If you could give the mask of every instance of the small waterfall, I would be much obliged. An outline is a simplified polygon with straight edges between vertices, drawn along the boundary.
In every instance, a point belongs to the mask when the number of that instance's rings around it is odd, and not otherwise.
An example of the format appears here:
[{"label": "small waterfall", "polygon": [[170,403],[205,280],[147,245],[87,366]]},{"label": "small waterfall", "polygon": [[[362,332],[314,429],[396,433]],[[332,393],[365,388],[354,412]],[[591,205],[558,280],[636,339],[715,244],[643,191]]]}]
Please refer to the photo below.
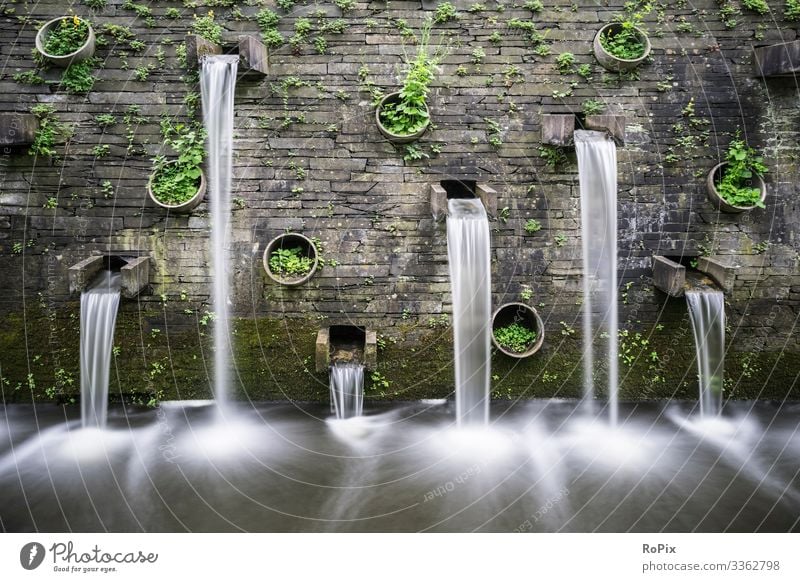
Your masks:
[{"label": "small waterfall", "polygon": [[362,416],[363,405],[364,366],[359,364],[346,364],[338,363],[330,367],[330,393],[331,411],[335,413],[337,418],[341,419]]},{"label": "small waterfall", "polygon": [[616,148],[613,140],[604,133],[591,131],[575,131],[574,138],[578,162],[581,204],[582,245],[583,257],[583,328],[584,356],[584,400],[590,408],[594,397],[594,341],[606,342],[606,380],[608,388],[609,418],[612,426],[617,424],[618,362],[617,264],[617,175]]},{"label": "small waterfall", "polygon": [[686,298],[695,341],[699,378],[701,416],[713,416],[719,414],[721,407],[724,372],[725,328],[724,296],[721,291],[707,288],[686,290]]},{"label": "small waterfall", "polygon": [[490,239],[487,215],[481,201],[477,199],[450,199],[448,203],[447,233],[449,265],[453,303],[453,323],[455,356],[456,412],[459,425],[488,423],[490,356],[491,285],[490,272]]},{"label": "small waterfall", "polygon": [[110,368],[115,324],[120,297],[121,274],[104,271],[93,285],[81,294],[80,321],[80,377],[82,426],[105,428],[107,413]]},{"label": "small waterfall", "polygon": [[230,363],[229,297],[230,277],[228,255],[233,142],[234,98],[238,61],[238,56],[224,55],[203,57],[201,68],[201,89],[204,125],[207,133],[207,163],[212,224],[211,228],[213,284],[212,291],[212,302],[215,315],[214,336],[214,394],[218,405],[222,406],[227,402],[230,383],[228,367]]}]

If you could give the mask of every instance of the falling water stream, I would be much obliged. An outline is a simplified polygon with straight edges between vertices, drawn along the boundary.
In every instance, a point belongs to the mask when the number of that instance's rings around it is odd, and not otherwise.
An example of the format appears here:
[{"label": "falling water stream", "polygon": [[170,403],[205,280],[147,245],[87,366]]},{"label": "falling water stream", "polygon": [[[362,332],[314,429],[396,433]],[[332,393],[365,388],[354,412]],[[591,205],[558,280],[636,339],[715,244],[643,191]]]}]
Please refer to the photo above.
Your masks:
[{"label": "falling water stream", "polygon": [[109,380],[114,331],[120,297],[121,275],[110,271],[103,271],[94,284],[81,294],[80,323],[80,366],[81,412],[82,426],[103,428],[106,424],[108,402]]},{"label": "falling water stream", "polygon": [[481,201],[477,199],[450,199],[448,203],[447,233],[449,266],[453,303],[453,319],[455,358],[456,400],[456,414],[459,425],[485,425],[488,421],[490,354],[491,283],[490,278],[490,241],[487,215]]},{"label": "falling water stream", "polygon": [[212,225],[211,229],[212,249],[211,265],[213,273],[212,302],[215,316],[214,339],[215,358],[214,363],[214,393],[217,403],[221,407],[227,403],[230,384],[229,375],[231,349],[229,324],[230,280],[228,248],[229,222],[231,209],[230,202],[233,143],[234,95],[238,62],[238,56],[226,55],[213,55],[203,57],[201,69],[201,89],[204,125],[207,133],[207,161]]},{"label": "falling water stream", "polygon": [[337,363],[330,367],[330,393],[331,409],[339,419],[358,417],[362,415],[363,403],[364,366],[360,364],[353,364]]},{"label": "falling water stream", "polygon": [[617,424],[618,363],[617,264],[617,181],[616,148],[613,140],[605,133],[592,131],[575,131],[574,138],[578,162],[580,189],[583,262],[583,329],[584,359],[584,402],[591,408],[594,395],[595,375],[601,371],[595,367],[595,343],[606,346],[606,362],[597,368],[604,369],[608,391],[609,419],[612,426]]},{"label": "falling water stream", "polygon": [[714,416],[720,413],[721,407],[724,372],[725,328],[724,296],[721,291],[709,288],[695,288],[685,293],[695,340],[699,379],[701,416]]}]

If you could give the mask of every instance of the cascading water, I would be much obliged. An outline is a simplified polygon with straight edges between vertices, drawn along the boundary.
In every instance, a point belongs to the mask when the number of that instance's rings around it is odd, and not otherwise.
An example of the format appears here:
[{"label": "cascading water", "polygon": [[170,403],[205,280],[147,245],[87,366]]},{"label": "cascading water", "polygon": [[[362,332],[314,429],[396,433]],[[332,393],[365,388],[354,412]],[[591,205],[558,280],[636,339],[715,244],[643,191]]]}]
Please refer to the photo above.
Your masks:
[{"label": "cascading water", "polygon": [[490,250],[488,219],[481,201],[477,199],[450,199],[448,203],[447,233],[449,266],[453,303],[453,321],[455,356],[456,410],[458,424],[488,424],[490,362],[490,327],[491,305]]},{"label": "cascading water", "polygon": [[362,416],[363,404],[364,366],[360,364],[348,364],[338,363],[330,367],[330,391],[331,411],[340,419]]},{"label": "cascading water", "polygon": [[575,131],[574,139],[578,163],[580,188],[583,262],[584,399],[587,406],[591,407],[594,396],[594,341],[605,342],[607,359],[606,382],[608,387],[609,417],[612,426],[617,424],[618,363],[617,262],[617,176],[616,147],[612,139],[602,132],[586,131]]},{"label": "cascading water", "polygon": [[708,288],[686,290],[686,296],[696,347],[700,392],[699,390],[701,416],[713,416],[719,414],[721,407],[724,372],[725,328],[724,296],[721,291]]},{"label": "cascading water", "polygon": [[204,125],[207,133],[207,159],[212,225],[211,229],[213,282],[212,293],[212,302],[215,315],[214,340],[215,357],[214,364],[214,395],[219,406],[225,405],[230,384],[228,369],[231,354],[229,320],[229,291],[230,281],[228,249],[229,220],[231,209],[230,200],[233,144],[234,95],[238,63],[238,56],[224,55],[211,55],[203,58],[201,66],[201,89]]},{"label": "cascading water", "polygon": [[106,424],[110,368],[115,324],[120,297],[121,274],[104,271],[93,285],[81,294],[80,323],[80,377],[82,426],[87,427],[103,428]]}]

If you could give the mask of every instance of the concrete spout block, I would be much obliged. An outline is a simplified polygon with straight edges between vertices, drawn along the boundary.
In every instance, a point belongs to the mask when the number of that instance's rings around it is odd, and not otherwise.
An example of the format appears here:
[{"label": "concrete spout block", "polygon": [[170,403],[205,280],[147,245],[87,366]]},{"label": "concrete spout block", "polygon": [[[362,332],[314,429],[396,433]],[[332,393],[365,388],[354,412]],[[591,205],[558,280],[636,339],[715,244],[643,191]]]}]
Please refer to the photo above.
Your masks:
[{"label": "concrete spout block", "polygon": [[365,333],[364,358],[364,365],[366,370],[373,371],[377,369],[377,331],[367,329]]},{"label": "concrete spout block", "polygon": [[680,297],[684,295],[685,290],[684,286],[686,281],[686,268],[682,265],[662,256],[653,256],[653,262],[652,266],[654,286],[670,296],[675,297]]},{"label": "concrete spout block", "polygon": [[211,55],[220,55],[224,53],[222,47],[197,35],[189,34],[186,38],[186,59],[188,68],[198,68],[200,61],[204,56]]},{"label": "concrete spout block", "polygon": [[572,146],[574,142],[575,118],[574,114],[543,114],[541,120],[541,140],[542,144],[564,147]]},{"label": "concrete spout block", "polygon": [[626,134],[626,120],[625,116],[611,115],[587,115],[585,122],[585,126],[587,130],[605,131],[619,144],[624,145]]},{"label": "concrete spout block", "polygon": [[754,62],[755,74],[760,77],[770,77],[793,76],[800,72],[800,39],[795,41],[762,47],[754,48]]},{"label": "concrete spout block", "polygon": [[315,346],[315,371],[318,373],[323,373],[327,372],[330,365],[330,332],[329,328],[323,328],[318,331]]},{"label": "concrete spout block", "polygon": [[269,74],[269,57],[267,47],[259,40],[255,36],[239,36],[239,69],[243,74],[264,76]]},{"label": "concrete spout block", "polygon": [[477,183],[475,189],[475,194],[482,202],[487,213],[490,217],[497,218],[497,191],[495,190],[487,184],[483,183]]},{"label": "concrete spout block", "polygon": [[25,113],[3,112],[0,115],[0,145],[6,145],[10,146],[19,145],[25,145],[33,143],[37,131],[39,126],[39,122],[34,115]]},{"label": "concrete spout block", "polygon": [[120,269],[122,281],[121,288],[121,293],[124,298],[135,298],[149,286],[150,264],[150,257],[139,257],[129,261]]},{"label": "concrete spout block", "polygon": [[100,255],[87,258],[68,268],[69,290],[70,294],[79,294],[95,279],[98,274],[105,266],[105,258]]},{"label": "concrete spout block", "polygon": [[445,219],[448,213],[447,194],[445,189],[440,184],[430,184],[429,186],[431,210],[432,215],[435,221],[439,222]]},{"label": "concrete spout block", "polygon": [[723,291],[728,292],[733,291],[735,280],[737,267],[732,265],[728,265],[717,259],[710,257],[697,257],[697,270],[707,275],[717,283]]}]

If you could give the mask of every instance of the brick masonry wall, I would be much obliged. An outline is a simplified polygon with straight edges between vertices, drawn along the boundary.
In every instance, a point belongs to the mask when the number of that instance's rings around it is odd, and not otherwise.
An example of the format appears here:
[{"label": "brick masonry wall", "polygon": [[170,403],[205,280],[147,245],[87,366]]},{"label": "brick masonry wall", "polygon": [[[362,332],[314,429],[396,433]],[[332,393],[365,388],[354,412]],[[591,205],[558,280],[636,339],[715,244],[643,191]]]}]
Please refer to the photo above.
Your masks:
[{"label": "brick masonry wall", "polygon": [[[364,79],[389,92],[402,82],[404,53],[413,49],[401,34],[400,18],[416,32],[427,14],[417,2],[361,2],[344,14],[345,32],[328,35],[325,55],[306,42],[295,53],[288,44],[272,52],[268,78],[240,80],[236,93],[232,244],[240,391],[254,398],[325,398],[325,378],[313,373],[313,337],[318,327],[348,322],[376,329],[386,343],[378,369],[392,387],[372,390],[375,397],[443,396],[453,390],[445,226],[431,217],[428,186],[446,178],[473,178],[495,187],[502,216],[492,219],[493,303],[516,302],[527,285],[546,326],[545,346],[539,354],[521,363],[495,358],[495,387],[499,396],[577,395],[580,391],[580,210],[575,155],[553,170],[539,154],[541,114],[579,112],[589,98],[603,103],[606,113],[626,116],[626,144],[618,150],[621,327],[648,339],[635,345],[636,362],[623,372],[626,397],[694,396],[693,346],[684,304],[651,288],[651,255],[709,254],[739,266],[734,289],[728,296],[730,394],[741,397],[795,397],[800,355],[796,326],[800,302],[798,168],[798,89],[795,79],[760,80],[753,76],[752,47],[796,39],[797,24],[784,21],[778,1],[764,17],[744,9],[733,29],[722,22],[717,1],[666,3],[645,18],[653,46],[652,59],[630,78],[607,73],[593,60],[590,43],[597,30],[621,10],[622,2],[544,0],[545,9],[534,14],[519,2],[487,0],[484,11],[468,12],[475,2],[457,2],[459,19],[435,26],[434,39],[453,48],[439,69],[429,101],[434,125],[418,143],[429,158],[410,162],[378,133]],[[208,395],[205,361],[209,279],[209,217],[205,202],[189,216],[170,215],[150,202],[145,191],[153,156],[162,151],[159,122],[163,116],[186,117],[185,98],[199,90],[175,55],[194,19],[213,8],[228,45],[241,34],[259,35],[254,15],[266,5],[282,16],[278,29],[288,38],[299,16],[276,8],[273,2],[196,2],[194,9],[177,2],[141,3],[152,10],[152,25],[117,0],[98,11],[73,1],[71,10],[90,19],[98,32],[106,22],[129,27],[146,46],[139,54],[112,40],[98,51],[97,83],[88,95],[71,95],[59,86],[59,69],[38,70],[45,84],[15,83],[14,74],[37,69],[32,54],[37,27],[66,10],[63,1],[0,2],[0,111],[27,112],[34,103],[52,103],[59,120],[75,128],[55,159],[27,155],[24,148],[6,148],[0,158],[0,312],[4,318],[0,374],[7,399],[74,394],[77,375],[77,299],[68,295],[66,268],[93,253],[136,251],[153,257],[150,292],[123,304],[117,339],[118,392],[188,397]],[[767,209],[739,215],[718,214],[705,198],[705,173],[720,160],[736,129],[763,151],[769,168]],[[293,289],[276,286],[264,274],[260,258],[269,239],[289,229],[320,238],[328,265],[307,284]],[[552,53],[541,57],[523,33],[508,26],[513,18],[535,21]],[[567,51],[591,68],[591,79],[557,71],[556,56]],[[93,120],[100,113],[114,113],[118,123],[104,129]],[[527,235],[523,225],[531,218],[541,221],[542,230]],[[646,360],[655,345],[660,359],[655,367]],[[94,146],[108,144],[108,155],[95,156]],[[136,69],[150,66],[146,79],[137,81]],[[333,2],[318,2],[331,14]]]}]

